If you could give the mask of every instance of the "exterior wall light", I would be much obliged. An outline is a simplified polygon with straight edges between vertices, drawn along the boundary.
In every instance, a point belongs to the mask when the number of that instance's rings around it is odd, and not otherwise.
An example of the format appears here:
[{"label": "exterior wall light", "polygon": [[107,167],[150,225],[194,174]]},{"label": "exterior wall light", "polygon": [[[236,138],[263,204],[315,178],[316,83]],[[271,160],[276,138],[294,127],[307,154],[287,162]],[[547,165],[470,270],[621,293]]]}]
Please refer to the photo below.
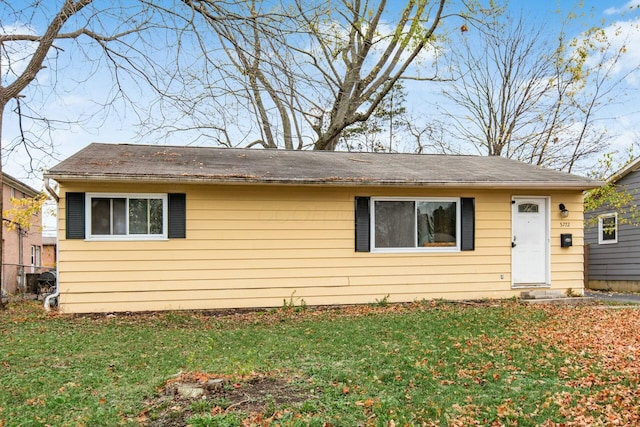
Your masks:
[{"label": "exterior wall light", "polygon": [[559,206],[561,216],[564,218],[568,217],[569,213],[569,211],[563,203],[560,203]]}]

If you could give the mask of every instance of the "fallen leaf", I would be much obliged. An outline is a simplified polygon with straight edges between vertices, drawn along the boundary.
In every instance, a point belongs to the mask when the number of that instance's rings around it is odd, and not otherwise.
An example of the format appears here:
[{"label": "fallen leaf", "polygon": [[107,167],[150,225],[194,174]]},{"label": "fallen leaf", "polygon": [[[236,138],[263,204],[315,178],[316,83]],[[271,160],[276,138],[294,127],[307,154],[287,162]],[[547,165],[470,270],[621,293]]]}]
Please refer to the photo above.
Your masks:
[{"label": "fallen leaf", "polygon": [[362,406],[366,408],[369,408],[374,405],[375,401],[374,399],[370,398],[369,399],[362,401],[358,401],[354,404],[357,406]]}]

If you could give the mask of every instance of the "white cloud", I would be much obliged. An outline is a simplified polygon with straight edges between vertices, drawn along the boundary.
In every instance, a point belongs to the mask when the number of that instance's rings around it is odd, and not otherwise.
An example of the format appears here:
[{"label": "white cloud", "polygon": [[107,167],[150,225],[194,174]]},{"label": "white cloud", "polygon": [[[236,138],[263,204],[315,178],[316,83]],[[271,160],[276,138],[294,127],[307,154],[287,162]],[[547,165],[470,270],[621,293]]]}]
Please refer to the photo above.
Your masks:
[{"label": "white cloud", "polygon": [[626,4],[618,8],[614,7],[607,8],[604,12],[605,15],[615,15],[625,13],[630,11],[636,8],[640,8],[640,0],[629,0]]},{"label": "white cloud", "polygon": [[[2,55],[1,72],[3,80],[7,79],[11,79],[23,72],[36,48],[37,44],[32,42],[24,41],[14,41],[3,43],[1,54]],[[12,34],[35,35],[37,34],[34,28],[30,26],[22,24],[13,24],[0,27],[0,31],[4,34]],[[1,83],[8,84],[7,80]]]},{"label": "white cloud", "polygon": [[[605,42],[600,44],[602,49],[595,52],[587,61],[587,66],[594,67],[601,63],[605,65],[604,69],[610,69],[612,78],[625,76],[625,83],[633,87],[640,87],[640,18],[636,18],[632,20],[620,21],[611,24],[603,29],[605,36]],[[616,57],[615,52],[624,51],[621,58],[616,61]]]},{"label": "white cloud", "polygon": [[59,100],[60,107],[84,107],[82,108],[89,107],[95,106],[91,99],[86,96],[82,96],[77,94],[68,93]]}]

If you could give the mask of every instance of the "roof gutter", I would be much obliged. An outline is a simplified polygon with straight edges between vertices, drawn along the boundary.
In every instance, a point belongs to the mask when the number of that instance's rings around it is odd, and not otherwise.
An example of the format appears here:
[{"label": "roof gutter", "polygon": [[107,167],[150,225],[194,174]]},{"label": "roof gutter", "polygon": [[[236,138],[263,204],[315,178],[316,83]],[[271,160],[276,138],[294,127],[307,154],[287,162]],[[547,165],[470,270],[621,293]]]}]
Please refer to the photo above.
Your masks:
[{"label": "roof gutter", "polygon": [[99,182],[122,183],[129,182],[159,184],[174,184],[178,183],[193,184],[216,184],[239,185],[261,184],[268,185],[338,186],[389,187],[457,188],[496,189],[518,188],[535,189],[565,189],[586,190],[601,187],[605,182],[593,181],[591,183],[566,181],[562,182],[530,182],[524,181],[490,182],[467,181],[453,182],[435,182],[394,180],[394,181],[359,179],[345,179],[340,177],[320,179],[282,179],[276,178],[272,179],[241,176],[234,177],[224,176],[188,176],[128,175],[87,175],[57,174],[53,176],[44,175],[47,180],[50,176],[59,182],[84,182],[88,181]]}]

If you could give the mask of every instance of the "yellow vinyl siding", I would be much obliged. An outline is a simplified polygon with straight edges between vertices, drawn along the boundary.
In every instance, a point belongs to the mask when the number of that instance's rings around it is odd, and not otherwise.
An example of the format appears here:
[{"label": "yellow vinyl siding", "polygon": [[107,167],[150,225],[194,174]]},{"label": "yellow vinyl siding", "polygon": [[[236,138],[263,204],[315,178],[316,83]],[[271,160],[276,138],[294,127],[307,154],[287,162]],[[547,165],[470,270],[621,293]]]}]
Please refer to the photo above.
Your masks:
[{"label": "yellow vinyl siding", "polygon": [[[509,290],[508,286],[495,288],[495,273],[476,273],[455,275],[448,274],[434,275],[404,275],[400,277],[396,274],[379,276],[304,277],[282,278],[266,278],[254,279],[246,278],[222,279],[211,279],[204,281],[198,281],[193,279],[176,281],[155,281],[141,280],[120,282],[113,284],[98,282],[99,288],[82,286],[78,287],[62,286],[63,292],[71,294],[79,293],[86,294],[116,292],[132,292],[140,289],[146,292],[155,292],[203,290],[217,297],[227,296],[218,292],[230,289],[242,289],[246,295],[251,295],[255,289],[271,289],[282,288],[299,290],[298,295],[305,289],[324,286],[331,287],[359,287],[366,288],[372,285],[407,285],[411,284],[420,285],[438,285],[442,289],[446,289],[453,283],[466,283],[465,288],[470,290],[481,287],[504,291]],[[402,288],[397,289],[389,289],[384,293],[394,294],[402,292]],[[372,298],[362,302],[372,302]],[[368,293],[360,289],[358,292]],[[429,298],[424,294],[422,298]],[[339,304],[339,300],[332,303]]]},{"label": "yellow vinyl siding", "polygon": [[[139,300],[131,299],[124,303],[97,299],[82,303],[76,303],[71,305],[76,313],[97,312],[111,312],[137,310],[205,310],[222,307],[245,308],[268,307],[277,307],[283,305],[283,300],[296,304],[300,304],[302,299],[296,296],[289,295],[285,298],[272,297],[266,298],[256,298],[251,294],[238,298],[227,300],[218,298],[210,300],[199,299],[191,300],[169,300],[151,301],[147,299],[147,295],[141,295]],[[506,298],[519,295],[520,290],[516,292],[472,291],[466,290],[462,292],[454,293],[449,291],[429,293],[427,298],[438,299],[471,299],[494,298]],[[346,295],[338,294],[323,297],[303,298],[305,303],[309,305],[333,305],[337,299],[340,304],[362,304],[370,295]],[[415,301],[422,300],[424,294],[391,294],[389,302]],[[377,301],[384,298],[387,293],[376,296]]]},{"label": "yellow vinyl siding", "polygon": [[[135,269],[123,269],[119,266],[112,266],[118,270],[107,271],[92,280],[92,285],[126,282],[170,282],[183,281],[186,273],[189,280],[219,282],[238,279],[258,282],[262,280],[275,279],[281,280],[313,278],[363,278],[367,280],[377,277],[420,277],[422,281],[429,277],[436,277],[436,281],[441,281],[452,274],[451,270],[455,267],[455,276],[473,275],[483,272],[498,274],[502,272],[502,265],[487,266],[474,264],[449,266],[445,265],[388,267],[384,266],[372,267],[360,267],[354,266],[342,268],[329,267],[312,269],[274,268],[261,269],[250,268],[248,264],[244,268],[216,270],[213,278],[211,269],[193,268],[183,265],[177,270],[171,266],[160,269],[147,270]],[[73,282],[81,282],[85,279],[87,272],[83,271],[74,272],[66,271],[66,280]],[[107,268],[111,266],[105,263],[101,265]]]},{"label": "yellow vinyl siding", "polygon": [[[216,298],[233,300],[245,297],[267,299],[275,297],[278,301],[278,305],[282,305],[282,300],[286,298],[287,301],[302,298],[306,301],[310,298],[323,298],[331,296],[351,296],[358,295],[365,296],[374,295],[381,298],[390,292],[385,285],[359,286],[328,286],[301,288],[294,293],[291,288],[270,287],[266,288],[254,288],[248,296],[244,290],[231,288],[225,290],[223,294]],[[178,301],[212,299],[213,293],[203,290],[170,290],[165,292],[149,292],[145,291],[125,292],[113,292],[106,300],[110,302],[127,302],[133,299],[140,302],[151,301]],[[399,293],[392,293],[396,297],[403,294],[419,295],[429,288],[431,292],[444,291],[454,293],[464,293],[467,289],[466,282],[449,284],[445,286],[427,286],[420,284],[410,284],[403,286]],[[90,303],[94,298],[88,294],[75,293],[68,296],[68,303]],[[482,290],[481,286],[478,290],[491,291],[490,287]]]},{"label": "yellow vinyl siding", "polygon": [[[60,202],[59,278],[61,293],[61,309],[66,312],[192,309],[281,306],[284,299],[311,304],[345,304],[374,302],[390,294],[390,301],[409,301],[426,298],[492,298],[518,295],[520,290],[511,289],[511,197],[517,193],[503,190],[362,188],[228,185],[203,185],[136,185],[135,192],[149,193],[186,192],[187,238],[158,241],[89,241],[65,239],[64,192]],[[444,253],[355,253],[354,248],[354,196],[392,197],[476,197],[475,250]],[[528,195],[551,195],[551,288],[577,290],[582,279],[582,218],[582,197],[580,192],[524,192]],[[132,187],[125,184],[65,185],[63,191],[125,193]],[[557,204],[564,203],[570,211],[569,228],[561,228]],[[560,232],[574,233],[574,248],[559,248]]]},{"label": "yellow vinyl siding", "polygon": [[[566,290],[570,289],[574,292],[580,292],[584,287],[584,252],[583,201],[582,195],[578,193],[551,198],[551,276],[552,288]],[[562,248],[560,244],[560,236],[564,233],[570,233],[573,237],[573,246]],[[569,210],[569,215],[565,218],[561,217],[559,207],[560,202]],[[564,224],[569,227],[560,226]]]}]

